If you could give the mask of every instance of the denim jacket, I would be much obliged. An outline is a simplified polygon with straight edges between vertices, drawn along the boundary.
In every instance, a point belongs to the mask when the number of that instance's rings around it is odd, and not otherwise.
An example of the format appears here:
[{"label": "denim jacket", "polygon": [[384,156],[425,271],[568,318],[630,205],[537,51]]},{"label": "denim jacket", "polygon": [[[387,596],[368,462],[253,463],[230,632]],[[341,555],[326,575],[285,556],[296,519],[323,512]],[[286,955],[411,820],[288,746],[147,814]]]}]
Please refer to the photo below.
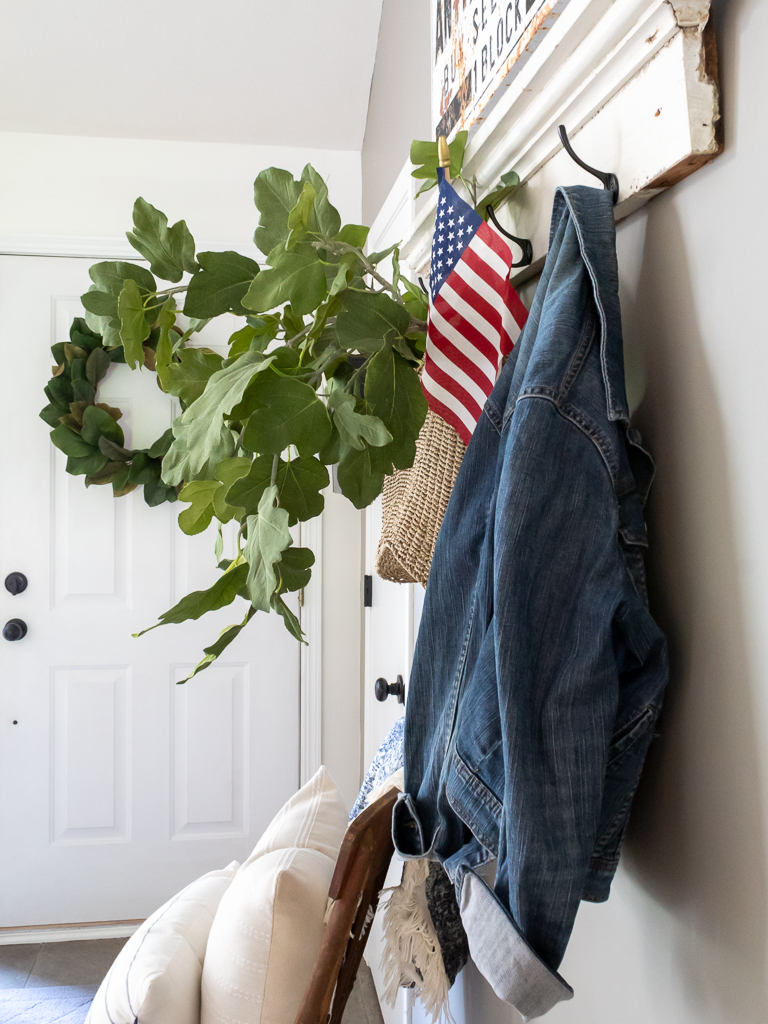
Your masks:
[{"label": "denim jacket", "polygon": [[[526,1020],[539,1016],[574,992],[558,973],[580,900],[603,901],[608,897],[633,796],[654,729],[668,673],[665,638],[648,611],[644,571],[646,536],[643,508],[653,475],[653,462],[630,425],[625,389],[613,212],[610,192],[581,186],[557,190],[548,256],[524,333],[500,375],[467,450],[436,545],[412,669],[406,714],[405,791],[395,807],[392,832],[402,856],[438,858],[454,882],[472,957],[499,997],[516,1006]],[[496,857],[495,880],[482,865]]]}]

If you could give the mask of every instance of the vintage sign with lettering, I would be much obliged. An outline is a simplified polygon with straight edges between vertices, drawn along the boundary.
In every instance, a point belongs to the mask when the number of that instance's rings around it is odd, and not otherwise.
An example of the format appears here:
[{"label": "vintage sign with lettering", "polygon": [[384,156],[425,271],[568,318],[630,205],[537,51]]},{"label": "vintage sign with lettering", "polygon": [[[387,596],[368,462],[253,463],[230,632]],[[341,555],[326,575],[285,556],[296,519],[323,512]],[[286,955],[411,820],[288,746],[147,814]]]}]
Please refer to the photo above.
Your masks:
[{"label": "vintage sign with lettering", "polygon": [[433,119],[436,134],[452,138],[458,130],[467,129],[480,120],[487,111],[499,87],[510,74],[518,70],[570,0],[440,0],[436,0],[432,93]]}]

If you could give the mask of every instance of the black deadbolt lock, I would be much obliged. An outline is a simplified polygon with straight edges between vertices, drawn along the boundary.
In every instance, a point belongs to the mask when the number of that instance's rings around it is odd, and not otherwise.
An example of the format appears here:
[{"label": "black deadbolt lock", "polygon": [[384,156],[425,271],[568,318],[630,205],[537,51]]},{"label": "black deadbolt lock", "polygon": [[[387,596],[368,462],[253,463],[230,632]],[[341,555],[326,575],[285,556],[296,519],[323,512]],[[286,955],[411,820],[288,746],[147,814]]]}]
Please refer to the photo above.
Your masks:
[{"label": "black deadbolt lock", "polygon": [[11,572],[5,579],[5,587],[7,591],[13,595],[17,595],[23,592],[27,589],[28,583],[27,577],[22,572]]},{"label": "black deadbolt lock", "polygon": [[17,641],[23,639],[27,633],[27,625],[23,620],[15,618],[7,621],[3,628],[3,638],[9,641]]},{"label": "black deadbolt lock", "polygon": [[389,684],[385,678],[380,678],[375,681],[375,696],[378,701],[385,701],[389,695],[396,695],[398,703],[403,704],[405,699],[405,688],[402,675],[398,674],[395,683]]}]

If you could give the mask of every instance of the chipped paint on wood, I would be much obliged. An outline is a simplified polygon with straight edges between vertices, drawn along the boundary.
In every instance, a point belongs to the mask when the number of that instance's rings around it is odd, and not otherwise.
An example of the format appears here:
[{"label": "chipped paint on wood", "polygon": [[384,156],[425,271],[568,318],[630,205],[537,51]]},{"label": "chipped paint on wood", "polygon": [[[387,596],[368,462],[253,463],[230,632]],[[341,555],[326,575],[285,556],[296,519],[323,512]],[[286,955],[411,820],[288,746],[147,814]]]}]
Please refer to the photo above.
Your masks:
[{"label": "chipped paint on wood", "polygon": [[710,10],[710,0],[667,0],[673,9],[678,25],[683,28],[694,27],[703,28],[708,21]]}]

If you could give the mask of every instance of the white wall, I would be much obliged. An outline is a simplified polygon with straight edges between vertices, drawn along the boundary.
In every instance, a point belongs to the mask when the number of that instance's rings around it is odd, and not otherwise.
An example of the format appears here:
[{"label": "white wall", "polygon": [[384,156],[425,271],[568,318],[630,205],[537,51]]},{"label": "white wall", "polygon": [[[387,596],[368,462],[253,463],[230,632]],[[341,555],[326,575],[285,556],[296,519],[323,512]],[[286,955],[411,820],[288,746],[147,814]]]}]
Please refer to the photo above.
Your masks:
[{"label": "white wall", "polygon": [[332,200],[345,220],[359,223],[361,214],[360,153],[308,148],[46,135],[4,132],[0,134],[0,234],[72,235],[123,238],[130,227],[133,202],[140,195],[165,212],[171,222],[183,217],[196,239],[251,242],[259,216],[253,203],[253,181],[260,170],[273,165],[290,169],[296,176],[308,161],[327,179]]},{"label": "white wall", "polygon": [[[768,333],[765,310],[768,276],[762,186],[768,154],[765,118],[768,88],[764,41],[768,36],[768,4],[763,0],[721,0],[715,3],[727,148],[717,160],[648,205],[618,229],[618,242],[629,390],[637,407],[636,421],[656,456],[658,471],[648,511],[652,608],[670,640],[672,674],[659,739],[655,742],[636,801],[621,867],[608,904],[582,905],[561,971],[575,989],[575,998],[547,1015],[552,1024],[764,1024],[768,1019],[768,904],[766,819],[768,815],[768,401]],[[455,1008],[468,1024],[511,1024],[521,1018],[495,998],[476,971],[465,971],[463,1005]]]},{"label": "white wall", "polygon": [[[140,194],[165,212],[171,221],[184,218],[198,243],[237,247],[258,254],[251,240],[259,217],[253,202],[253,181],[258,171],[273,165],[287,168],[297,175],[308,161],[328,180],[330,196],[345,221],[361,222],[360,153],[302,148],[0,133],[0,245],[11,236],[20,238],[38,236],[83,239],[125,239],[125,231],[132,227],[132,206]],[[323,759],[351,806],[359,788],[361,756],[360,695],[360,561],[362,517],[345,499],[329,493],[324,521],[323,619]]]},{"label": "white wall", "polygon": [[367,119],[362,150],[364,223],[371,225],[409,155],[411,142],[415,139],[430,139],[434,136],[431,124],[430,89],[431,66],[430,49],[430,0],[383,0],[376,58],[371,85]]}]

